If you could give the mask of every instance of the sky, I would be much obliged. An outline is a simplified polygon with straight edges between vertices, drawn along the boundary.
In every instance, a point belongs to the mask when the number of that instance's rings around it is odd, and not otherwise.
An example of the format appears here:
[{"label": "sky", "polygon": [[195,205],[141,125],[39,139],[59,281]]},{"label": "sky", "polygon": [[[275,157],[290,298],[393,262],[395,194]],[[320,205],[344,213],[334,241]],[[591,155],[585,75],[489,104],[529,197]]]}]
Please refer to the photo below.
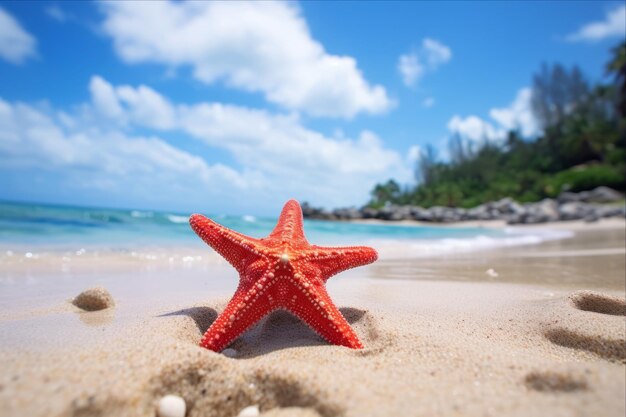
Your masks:
[{"label": "sky", "polygon": [[469,141],[500,140],[513,128],[530,140],[541,133],[530,109],[532,76],[544,62],[579,66],[591,82],[603,81],[611,49],[626,37],[626,6],[621,2],[311,2],[88,2],[0,1],[0,200],[232,214],[274,215],[290,197],[328,208],[364,205],[374,184],[393,178],[407,187],[414,183],[413,170],[422,149],[431,144],[445,161],[447,138],[457,133]]}]

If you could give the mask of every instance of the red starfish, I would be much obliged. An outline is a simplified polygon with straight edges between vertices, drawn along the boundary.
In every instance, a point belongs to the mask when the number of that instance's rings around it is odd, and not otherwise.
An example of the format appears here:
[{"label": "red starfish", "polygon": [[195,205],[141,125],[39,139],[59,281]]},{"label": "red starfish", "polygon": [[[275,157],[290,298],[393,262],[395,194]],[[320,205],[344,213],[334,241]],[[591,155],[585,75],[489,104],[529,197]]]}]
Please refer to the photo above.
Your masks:
[{"label": "red starfish", "polygon": [[309,244],[304,235],[302,212],[298,201],[290,200],[285,204],[275,228],[268,237],[260,239],[252,238],[226,228],[199,214],[190,216],[190,225],[196,233],[230,263],[240,273],[240,283],[234,295],[224,310],[206,332],[201,341],[200,346],[219,352],[266,315],[277,309],[284,309],[298,317],[329,342],[357,349],[363,347],[357,336],[330,298],[325,288],[325,283],[331,276],[348,269],[374,262],[377,258],[376,250],[368,247],[321,247]]}]

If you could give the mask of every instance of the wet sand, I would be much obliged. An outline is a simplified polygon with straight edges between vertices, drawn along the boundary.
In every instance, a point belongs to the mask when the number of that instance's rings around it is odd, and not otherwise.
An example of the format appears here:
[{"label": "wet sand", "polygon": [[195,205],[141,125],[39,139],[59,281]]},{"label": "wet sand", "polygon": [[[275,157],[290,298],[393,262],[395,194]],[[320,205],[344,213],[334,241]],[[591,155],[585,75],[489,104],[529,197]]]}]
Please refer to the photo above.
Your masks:
[{"label": "wet sand", "polygon": [[[187,403],[188,416],[234,416],[247,405],[258,405],[263,416],[331,416],[582,415],[623,416],[626,411],[625,282],[624,227],[579,229],[573,238],[540,244],[418,259],[387,260],[331,278],[328,290],[367,348],[359,351],[328,345],[297,319],[277,311],[234,342],[235,358],[198,348],[197,343],[236,287],[236,273],[225,264],[211,260],[163,265],[143,259],[120,265],[112,261],[75,263],[67,274],[55,263],[3,266],[0,314],[0,416],[154,416],[158,399],[167,394],[181,395]],[[85,313],[70,303],[71,298],[94,284],[106,287],[115,299],[115,308]]]}]

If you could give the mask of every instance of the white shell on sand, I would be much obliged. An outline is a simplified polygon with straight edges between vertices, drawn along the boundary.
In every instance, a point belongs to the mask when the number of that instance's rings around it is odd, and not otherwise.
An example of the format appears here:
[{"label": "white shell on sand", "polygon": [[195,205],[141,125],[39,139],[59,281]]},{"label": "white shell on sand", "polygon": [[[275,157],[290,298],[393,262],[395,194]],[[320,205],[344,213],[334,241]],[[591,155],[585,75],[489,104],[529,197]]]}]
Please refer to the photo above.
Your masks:
[{"label": "white shell on sand", "polygon": [[186,412],[186,404],[184,399],[178,396],[174,395],[166,395],[160,399],[158,406],[157,413],[157,417],[184,417]]},{"label": "white shell on sand", "polygon": [[260,415],[260,411],[258,405],[254,405],[246,407],[245,408],[241,410],[237,416],[238,417],[256,417]]},{"label": "white shell on sand", "polygon": [[221,353],[225,356],[230,358],[234,358],[237,357],[238,351],[232,348],[225,348]]},{"label": "white shell on sand", "polygon": [[488,269],[486,272],[487,276],[488,275],[491,277],[498,277],[499,274],[492,268]]}]

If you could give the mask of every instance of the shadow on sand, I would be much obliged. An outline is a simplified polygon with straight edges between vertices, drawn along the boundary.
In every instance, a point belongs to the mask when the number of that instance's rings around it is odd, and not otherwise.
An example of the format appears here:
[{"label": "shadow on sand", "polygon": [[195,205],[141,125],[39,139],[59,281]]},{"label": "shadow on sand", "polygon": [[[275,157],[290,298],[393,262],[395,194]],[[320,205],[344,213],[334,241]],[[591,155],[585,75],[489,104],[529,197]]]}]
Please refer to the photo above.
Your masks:
[{"label": "shadow on sand", "polygon": [[[287,348],[303,346],[329,345],[328,343],[302,321],[287,311],[277,310],[261,320],[228,346],[238,351],[237,359],[251,358]],[[190,317],[196,324],[200,335],[204,334],[209,327],[218,317],[217,311],[210,307],[192,307],[159,315],[158,317],[183,316]],[[367,312],[364,310],[348,307],[338,309],[351,326],[362,321]]]}]

